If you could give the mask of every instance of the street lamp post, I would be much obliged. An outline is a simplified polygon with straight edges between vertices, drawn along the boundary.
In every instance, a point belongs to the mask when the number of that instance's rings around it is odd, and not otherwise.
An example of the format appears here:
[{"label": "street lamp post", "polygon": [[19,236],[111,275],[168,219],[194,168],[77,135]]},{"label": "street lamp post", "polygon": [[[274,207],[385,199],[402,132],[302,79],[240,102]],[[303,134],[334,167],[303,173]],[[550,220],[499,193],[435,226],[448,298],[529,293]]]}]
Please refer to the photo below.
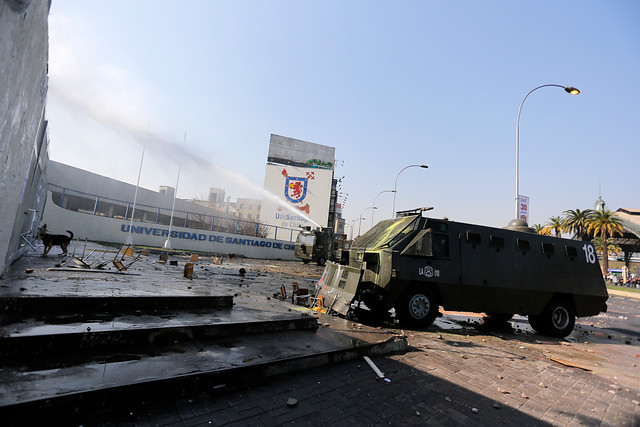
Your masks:
[{"label": "street lamp post", "polygon": [[[384,193],[391,192],[395,193],[395,190],[386,190],[382,191],[376,195],[373,202],[372,207],[375,207],[377,198],[382,194]],[[372,211],[371,227],[373,227],[373,223],[375,211],[373,213]]]},{"label": "street lamp post", "polygon": [[[352,220],[350,227],[351,227],[351,239],[349,240],[353,240],[353,233],[356,220],[357,221],[363,219],[362,216],[361,218]],[[344,225],[348,225],[350,224],[346,224]]]},{"label": "street lamp post", "polygon": [[378,208],[374,206],[370,207],[365,208],[362,212],[361,212],[359,224],[359,230],[358,234],[360,237],[361,233],[361,225],[363,217],[364,212],[370,209],[372,209],[374,210]]},{"label": "street lamp post", "polygon": [[[184,152],[181,152],[180,159],[178,171],[176,183],[176,187],[174,191],[173,198],[169,227],[167,238],[163,245],[164,249],[171,250],[172,246],[170,241],[172,228],[175,205],[176,196],[177,194],[180,176],[183,159]],[[185,130],[183,145],[186,145],[186,138],[187,134]]]},{"label": "street lamp post", "polygon": [[392,218],[395,218],[395,206],[397,190],[397,181],[400,174],[405,170],[412,167],[428,168],[428,166],[426,165],[409,165],[402,169],[397,175],[394,184],[394,191],[393,189],[394,194],[393,203]]},{"label": "street lamp post", "polygon": [[524,102],[531,93],[538,89],[545,87],[557,87],[562,88],[568,93],[572,95],[576,95],[580,93],[578,89],[574,87],[555,84],[546,84],[537,87],[528,92],[523,99],[519,107],[516,125],[516,174],[515,197],[515,218],[519,218],[519,124],[522,107]]}]

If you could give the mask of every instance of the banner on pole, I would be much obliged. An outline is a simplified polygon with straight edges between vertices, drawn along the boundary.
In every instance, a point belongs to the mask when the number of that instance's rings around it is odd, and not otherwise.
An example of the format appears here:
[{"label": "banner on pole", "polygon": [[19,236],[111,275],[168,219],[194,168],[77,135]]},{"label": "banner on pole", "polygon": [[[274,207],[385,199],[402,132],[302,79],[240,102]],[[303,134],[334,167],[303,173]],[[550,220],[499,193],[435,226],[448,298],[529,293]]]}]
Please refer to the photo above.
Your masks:
[{"label": "banner on pole", "polygon": [[529,211],[529,197],[527,196],[519,195],[518,198],[518,209],[519,211],[518,218],[524,220],[528,225]]}]

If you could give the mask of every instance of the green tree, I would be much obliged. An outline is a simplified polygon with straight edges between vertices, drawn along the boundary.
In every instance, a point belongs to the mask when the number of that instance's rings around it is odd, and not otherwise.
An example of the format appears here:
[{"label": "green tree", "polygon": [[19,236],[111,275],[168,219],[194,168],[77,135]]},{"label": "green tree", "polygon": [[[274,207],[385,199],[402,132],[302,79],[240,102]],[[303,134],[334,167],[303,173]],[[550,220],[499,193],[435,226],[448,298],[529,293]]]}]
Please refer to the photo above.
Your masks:
[{"label": "green tree", "polygon": [[562,213],[566,216],[563,218],[562,231],[570,233],[573,233],[573,238],[579,240],[585,240],[589,235],[588,226],[589,220],[594,211],[590,209],[580,210],[579,208],[574,210],[567,210]]},{"label": "green tree", "polygon": [[543,235],[547,235],[549,234],[545,234],[543,225],[539,224],[535,224],[532,226],[537,234]]},{"label": "green tree", "polygon": [[[620,246],[619,246],[614,243],[614,239],[610,237],[607,240],[606,245],[608,252],[613,253],[617,255],[623,252]],[[602,237],[596,237],[591,241],[594,245],[595,249],[598,253],[603,254],[603,250],[604,246],[602,243]]]},{"label": "green tree", "polygon": [[622,235],[623,231],[622,222],[619,218],[615,216],[615,212],[605,209],[603,210],[595,210],[590,216],[587,223],[587,231],[593,233],[596,237],[600,236],[601,240],[603,259],[603,266],[605,274],[608,272],[608,256],[609,252],[607,243],[609,236],[613,237],[615,233]]},{"label": "green tree", "polygon": [[563,219],[557,216],[555,217],[551,217],[548,222],[544,226],[541,234],[547,235],[551,235],[551,232],[554,232],[555,236],[559,238],[563,229]]}]

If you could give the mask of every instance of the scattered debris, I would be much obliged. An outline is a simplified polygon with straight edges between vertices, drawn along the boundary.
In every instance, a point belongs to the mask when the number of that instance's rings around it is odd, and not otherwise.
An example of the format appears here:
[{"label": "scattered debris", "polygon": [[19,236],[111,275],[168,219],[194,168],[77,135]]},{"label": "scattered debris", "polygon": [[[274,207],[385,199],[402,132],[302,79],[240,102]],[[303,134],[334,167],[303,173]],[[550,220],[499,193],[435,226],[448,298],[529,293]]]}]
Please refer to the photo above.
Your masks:
[{"label": "scattered debris", "polygon": [[585,371],[592,371],[591,369],[575,364],[571,362],[558,359],[550,357],[548,357],[548,359],[568,367],[572,367],[584,370]]},{"label": "scattered debris", "polygon": [[28,274],[33,273],[34,270],[30,268],[29,268],[25,270],[25,273]]},{"label": "scattered debris", "polygon": [[477,408],[471,408],[472,412],[475,414],[477,414],[479,412]]},{"label": "scattered debris", "polygon": [[494,403],[493,406],[494,409],[500,409],[500,405],[496,403]]},{"label": "scattered debris", "polygon": [[368,356],[364,356],[364,359],[367,363],[369,365],[379,378],[385,378],[384,373],[382,373]]},{"label": "scattered debris", "polygon": [[184,270],[184,277],[191,280],[193,279],[193,276],[194,264],[189,262],[187,263],[185,263]]},{"label": "scattered debris", "polygon": [[297,399],[291,398],[289,398],[286,403],[286,406],[292,408],[292,407],[296,407],[298,403]]}]

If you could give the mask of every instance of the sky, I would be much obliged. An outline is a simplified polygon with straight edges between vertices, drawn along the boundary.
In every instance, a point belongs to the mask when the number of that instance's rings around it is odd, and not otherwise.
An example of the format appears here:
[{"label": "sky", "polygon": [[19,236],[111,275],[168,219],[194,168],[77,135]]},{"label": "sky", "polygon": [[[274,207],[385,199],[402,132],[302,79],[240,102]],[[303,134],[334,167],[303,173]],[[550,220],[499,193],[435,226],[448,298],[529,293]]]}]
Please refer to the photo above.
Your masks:
[{"label": "sky", "polygon": [[[530,224],[542,224],[570,209],[590,209],[600,194],[610,209],[640,208],[640,24],[640,1],[547,1],[525,2],[485,1],[280,1],[147,0],[125,1],[53,0],[49,20],[49,90],[47,112],[50,126],[50,159],[136,185],[140,171],[140,186],[157,191],[160,185],[177,186],[179,198],[206,198],[210,187],[224,188],[230,198],[260,197],[271,133],[334,147],[345,222],[356,227],[361,217],[363,231],[374,221],[392,217],[395,185],[396,211],[431,206],[430,216],[503,228],[515,216],[516,126],[519,122],[519,193],[530,197]],[[555,85],[530,91],[545,84],[577,87],[582,92],[574,97]]]}]

